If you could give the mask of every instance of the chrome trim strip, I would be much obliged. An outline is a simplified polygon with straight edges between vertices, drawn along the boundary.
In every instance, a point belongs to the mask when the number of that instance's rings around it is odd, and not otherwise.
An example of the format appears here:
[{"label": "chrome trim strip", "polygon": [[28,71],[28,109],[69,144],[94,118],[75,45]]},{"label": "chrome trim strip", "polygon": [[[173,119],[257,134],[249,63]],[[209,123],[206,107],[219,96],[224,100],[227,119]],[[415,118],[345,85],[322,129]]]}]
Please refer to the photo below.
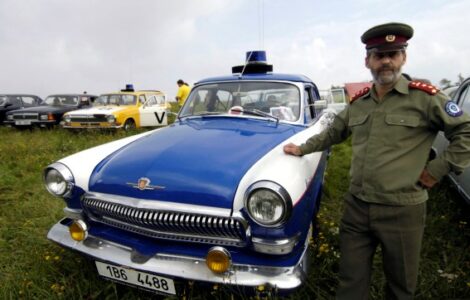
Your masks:
[{"label": "chrome trim strip", "polygon": [[74,209],[67,207],[66,206],[63,210],[65,215],[70,218],[73,219],[79,219],[83,218],[82,213],[82,209]]},{"label": "chrome trim strip", "polygon": [[[308,248],[308,241],[306,241],[302,255],[300,259],[295,265],[288,267],[273,267],[253,265],[233,264],[229,272],[221,274],[215,274],[208,269],[203,258],[185,256],[173,255],[169,253],[159,253],[143,261],[132,259],[137,252],[127,247],[92,236],[89,236],[84,242],[77,242],[71,239],[67,226],[57,223],[51,229],[48,233],[47,238],[63,246],[82,253],[95,259],[101,261],[129,267],[141,271],[173,277],[176,279],[203,281],[224,284],[238,285],[255,287],[259,285],[271,285],[280,289],[290,289],[298,287],[302,282],[306,276],[308,265],[306,252]],[[158,273],[154,273],[157,269]]]},{"label": "chrome trim strip", "polygon": [[284,255],[290,253],[298,242],[300,237],[300,233],[290,238],[277,240],[270,240],[261,238],[253,237],[252,238],[253,247],[255,251],[268,254],[277,255]]},{"label": "chrome trim strip", "polygon": [[110,194],[98,193],[88,193],[84,196],[87,198],[92,198],[112,203],[119,204],[136,208],[141,209],[157,210],[170,211],[193,214],[195,212],[201,215],[207,215],[225,217],[231,217],[231,209],[218,208],[173,202],[166,202],[155,200],[147,200],[136,198],[122,196]]}]

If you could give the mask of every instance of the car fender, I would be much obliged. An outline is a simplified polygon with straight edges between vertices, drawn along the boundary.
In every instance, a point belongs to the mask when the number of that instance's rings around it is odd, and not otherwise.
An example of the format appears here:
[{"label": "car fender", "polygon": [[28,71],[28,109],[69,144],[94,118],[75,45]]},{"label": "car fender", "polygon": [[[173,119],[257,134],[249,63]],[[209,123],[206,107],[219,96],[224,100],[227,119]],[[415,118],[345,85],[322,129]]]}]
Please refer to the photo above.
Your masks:
[{"label": "car fender", "polygon": [[327,119],[331,116],[325,114],[321,116],[319,121],[312,126],[291,137],[271,150],[255,164],[251,167],[241,180],[235,195],[233,208],[235,213],[244,208],[245,193],[251,184],[260,181],[272,181],[282,186],[289,194],[292,200],[292,205],[295,206],[301,199],[315,174],[322,157],[322,152],[317,152],[299,157],[285,154],[283,150],[284,145],[291,143],[299,145],[304,142],[310,137],[323,131],[328,125]]},{"label": "car fender", "polygon": [[89,191],[89,180],[94,169],[101,161],[111,154],[129,144],[154,132],[160,129],[155,129],[155,130],[146,132],[121,139],[91,148],[87,149],[64,158],[57,162],[64,164],[72,173],[74,177],[75,185],[87,192]]}]

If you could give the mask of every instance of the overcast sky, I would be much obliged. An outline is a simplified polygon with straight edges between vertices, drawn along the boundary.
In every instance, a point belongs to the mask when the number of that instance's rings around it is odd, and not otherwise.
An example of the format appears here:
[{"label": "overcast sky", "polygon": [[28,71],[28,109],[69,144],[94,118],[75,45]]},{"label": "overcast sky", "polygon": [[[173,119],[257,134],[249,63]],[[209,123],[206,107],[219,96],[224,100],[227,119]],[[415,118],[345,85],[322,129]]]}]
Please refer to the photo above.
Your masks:
[{"label": "overcast sky", "polygon": [[470,76],[470,0],[358,0],[350,1],[330,0],[326,1],[308,0],[191,0],[0,0],[0,93],[32,93],[43,97],[55,93],[76,93],[84,91],[97,94],[119,90],[127,83],[133,83],[137,89],[160,89],[174,99],[177,88],[176,80],[181,78],[191,84],[203,78],[226,74],[231,71],[231,66],[243,63],[246,50],[267,50],[268,61],[273,64],[275,72],[304,74],[312,79],[320,89],[326,89],[333,85],[370,80],[370,73],[364,66],[364,46],[359,40],[363,32],[374,25],[392,21],[409,23],[415,30],[415,36],[409,41],[408,58],[404,71],[415,77],[426,78],[437,84],[443,77],[456,82],[460,73],[465,77]]}]

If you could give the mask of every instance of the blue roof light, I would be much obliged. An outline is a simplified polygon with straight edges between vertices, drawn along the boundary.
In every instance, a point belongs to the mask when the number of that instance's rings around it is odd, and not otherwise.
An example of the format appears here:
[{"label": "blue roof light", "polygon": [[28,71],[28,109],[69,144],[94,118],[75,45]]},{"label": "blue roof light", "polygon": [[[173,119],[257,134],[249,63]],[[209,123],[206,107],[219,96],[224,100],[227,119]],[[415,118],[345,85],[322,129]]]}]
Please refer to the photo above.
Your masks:
[{"label": "blue roof light", "polygon": [[273,66],[268,64],[267,65],[266,52],[261,50],[255,51],[248,51],[246,54],[246,60],[244,65],[236,66],[232,67],[232,73],[241,75],[246,74],[258,74],[262,73],[265,74],[273,71]]},{"label": "blue roof light", "polygon": [[266,51],[248,51],[246,54],[246,62],[249,63],[262,63],[267,64]]}]

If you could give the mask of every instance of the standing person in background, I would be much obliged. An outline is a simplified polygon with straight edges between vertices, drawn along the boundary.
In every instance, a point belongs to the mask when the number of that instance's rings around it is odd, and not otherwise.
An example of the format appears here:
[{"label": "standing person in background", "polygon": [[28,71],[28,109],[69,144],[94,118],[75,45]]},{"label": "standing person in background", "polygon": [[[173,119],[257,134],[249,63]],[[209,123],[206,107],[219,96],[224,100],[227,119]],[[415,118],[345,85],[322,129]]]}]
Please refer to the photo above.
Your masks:
[{"label": "standing person in background", "polygon": [[[365,88],[354,96],[349,106],[337,115],[331,125],[323,132],[310,138],[300,146],[291,143],[284,146],[284,153],[299,156],[326,149],[351,137],[352,148],[351,177],[349,191],[345,198],[345,206],[340,226],[340,250],[338,299],[368,299],[373,258],[379,244],[382,250],[384,271],[386,279],[385,299],[412,299],[416,289],[420,251],[425,223],[427,190],[433,186],[445,175],[452,171],[459,173],[470,164],[470,117],[445,95],[429,84],[411,80],[401,74],[401,69],[407,60],[406,43],[413,35],[413,29],[408,25],[400,23],[389,23],[372,27],[362,35],[361,40],[366,46],[365,66],[371,71],[373,79],[372,88]],[[445,151],[433,160],[428,160],[432,143],[438,131],[443,131],[450,143]]]},{"label": "standing person in background", "polygon": [[177,94],[175,98],[178,103],[180,107],[182,107],[190,92],[190,88],[188,84],[186,83],[181,79],[180,78],[177,82],[178,87],[179,87]]}]

